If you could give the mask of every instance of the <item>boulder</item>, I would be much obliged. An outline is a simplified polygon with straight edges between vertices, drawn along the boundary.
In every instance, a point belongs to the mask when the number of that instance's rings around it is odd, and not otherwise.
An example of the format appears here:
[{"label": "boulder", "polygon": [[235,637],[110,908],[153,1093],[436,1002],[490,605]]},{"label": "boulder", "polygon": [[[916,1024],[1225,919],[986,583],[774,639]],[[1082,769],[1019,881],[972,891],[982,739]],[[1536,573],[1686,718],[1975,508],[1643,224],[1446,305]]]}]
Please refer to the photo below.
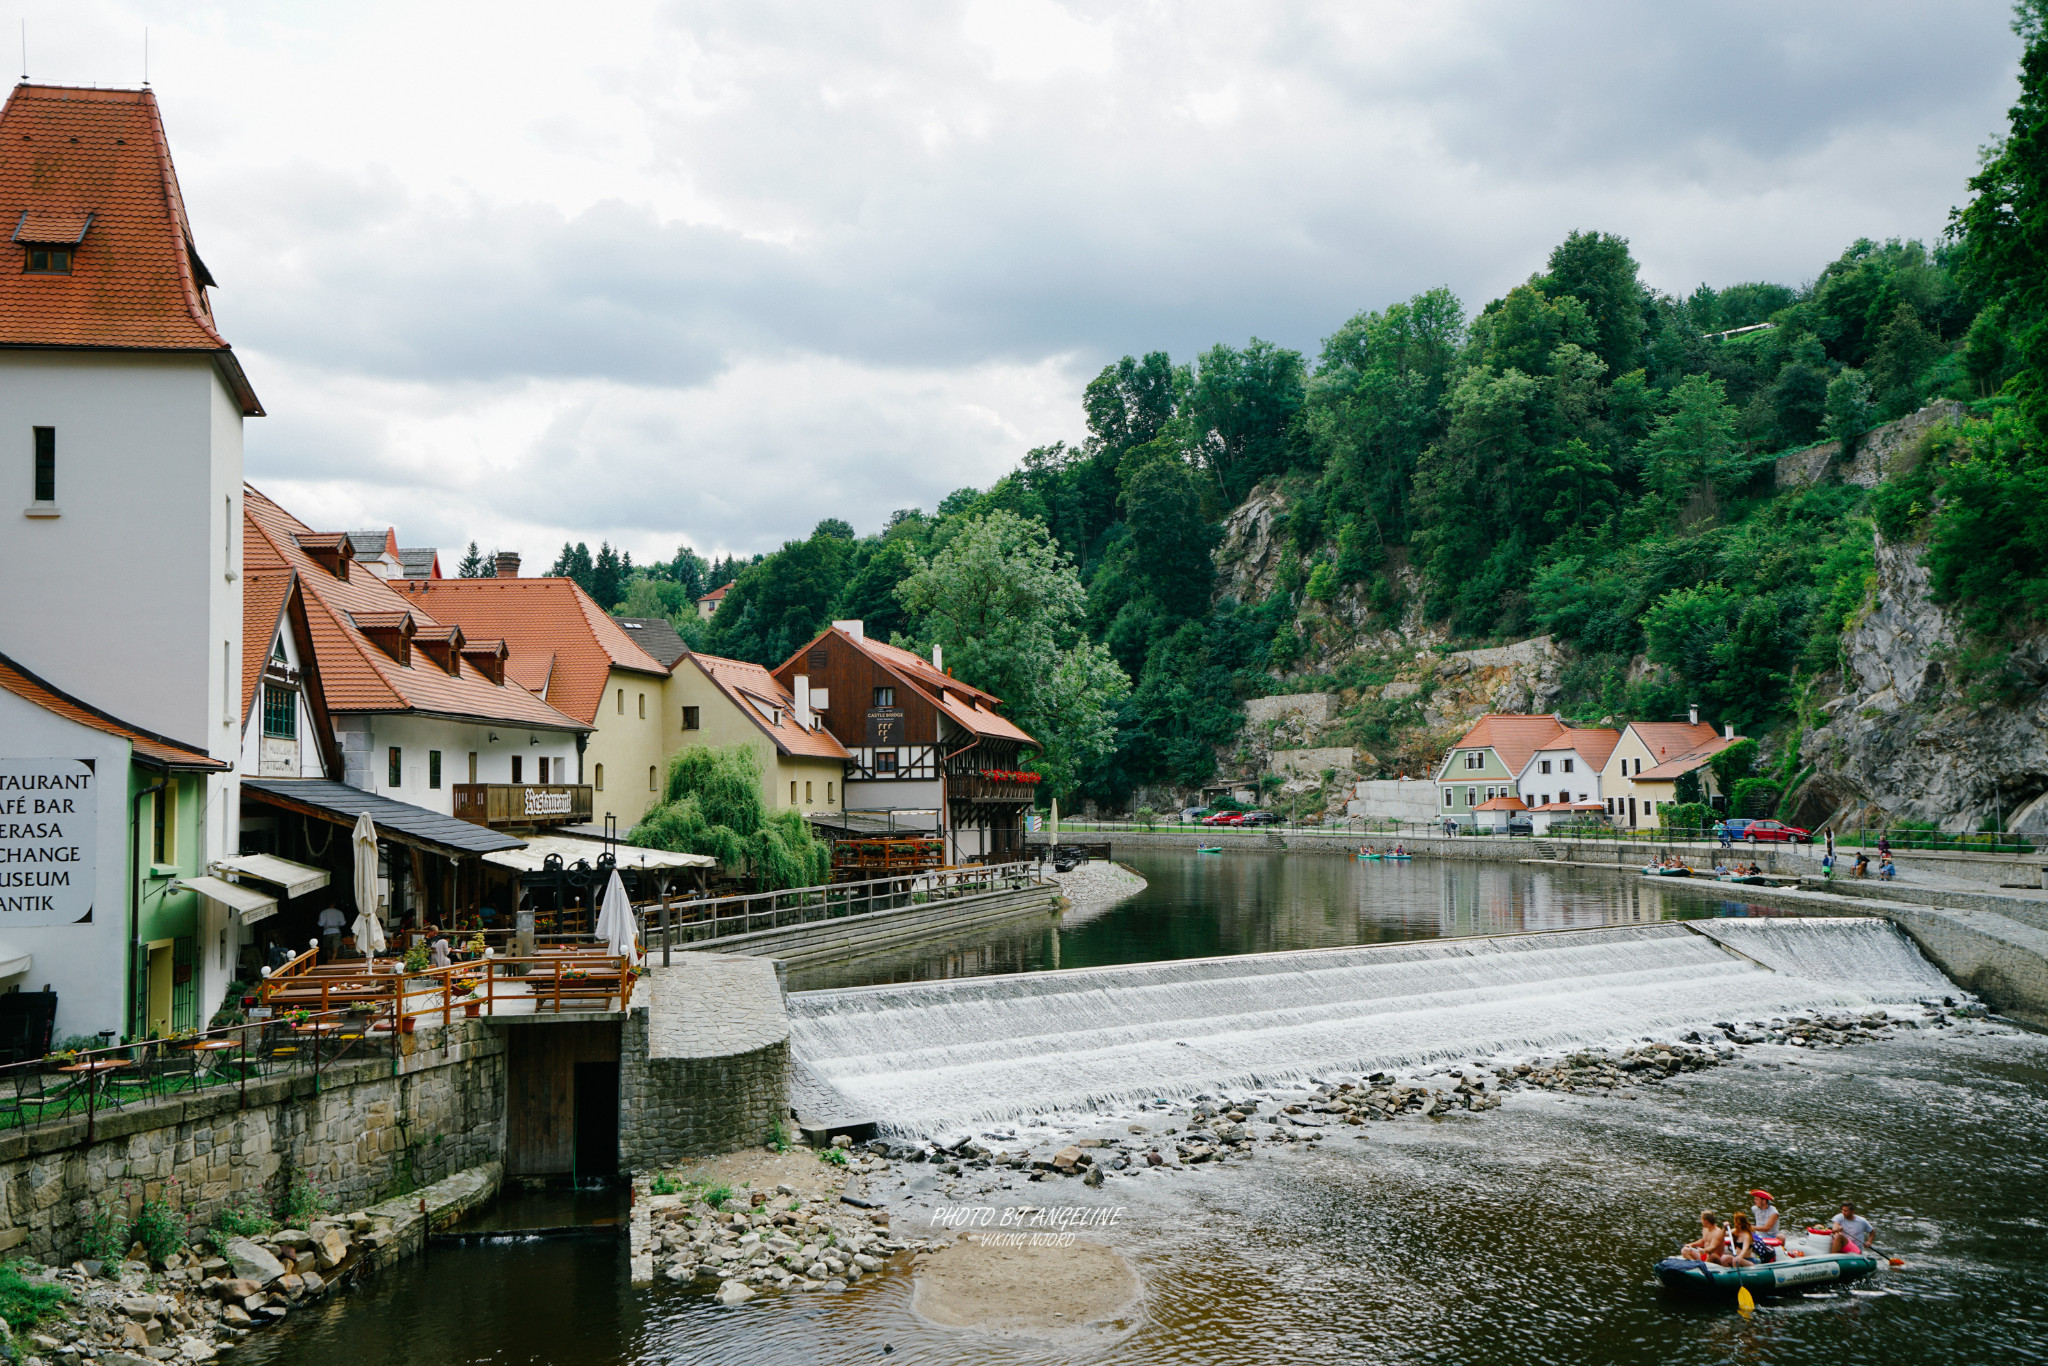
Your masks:
[{"label": "boulder", "polygon": [[723,1304],[736,1304],[754,1298],[757,1292],[739,1280],[726,1280],[717,1292],[716,1298]]},{"label": "boulder", "polygon": [[349,1251],[349,1241],[340,1231],[329,1229],[315,1240],[314,1248],[318,1269],[322,1271],[330,1271],[344,1261]]},{"label": "boulder", "polygon": [[275,1256],[257,1244],[246,1239],[233,1239],[223,1250],[230,1262],[237,1278],[253,1281],[260,1287],[266,1287],[285,1274],[285,1268]]}]

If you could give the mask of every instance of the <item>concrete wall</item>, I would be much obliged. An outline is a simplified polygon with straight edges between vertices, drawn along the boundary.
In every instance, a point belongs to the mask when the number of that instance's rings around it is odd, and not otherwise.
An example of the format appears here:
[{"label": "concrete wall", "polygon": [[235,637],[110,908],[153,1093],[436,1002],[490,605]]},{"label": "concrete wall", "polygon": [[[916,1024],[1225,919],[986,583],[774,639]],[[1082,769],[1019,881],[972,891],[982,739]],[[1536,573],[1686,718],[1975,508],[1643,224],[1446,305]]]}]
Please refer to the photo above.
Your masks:
[{"label": "concrete wall", "polygon": [[[1038,885],[1019,891],[1000,891],[938,903],[918,904],[722,938],[697,946],[717,953],[776,959],[794,965],[837,961],[923,941],[954,935],[965,929],[1056,912],[1062,904],[1057,886]],[[1043,836],[1032,836],[1032,842],[1043,842]],[[659,961],[659,949],[654,949],[653,960]]]},{"label": "concrete wall", "polygon": [[626,1172],[643,1172],[688,1157],[755,1146],[767,1141],[778,1121],[794,1139],[788,1116],[789,1028],[774,963],[764,959],[685,953],[671,967],[652,966],[644,983],[648,1003],[631,1010],[622,1029],[620,1079],[620,1166]]},{"label": "concrete wall", "polygon": [[482,1021],[463,1021],[445,1030],[421,1026],[414,1053],[397,1061],[378,1058],[328,1069],[316,1090],[312,1076],[282,1077],[249,1085],[245,1110],[239,1088],[221,1086],[182,1100],[99,1114],[89,1142],[83,1116],[50,1126],[0,1133],[0,1246],[60,1264],[71,1258],[98,1202],[165,1198],[202,1224],[224,1205],[248,1199],[273,1208],[295,1175],[307,1178],[340,1209],[358,1208],[397,1191],[402,1176],[418,1186],[503,1157],[505,1084],[503,1044]]},{"label": "concrete wall", "polygon": [[1355,767],[1357,751],[1349,747],[1324,747],[1320,748],[1285,749],[1273,751],[1268,762],[1269,771],[1276,774],[1319,777],[1324,769],[1346,770]]},{"label": "concrete wall", "polygon": [[1363,780],[1355,785],[1354,797],[1346,805],[1347,816],[1371,820],[1389,820],[1428,823],[1437,819],[1438,786],[1426,780],[1410,779]]}]

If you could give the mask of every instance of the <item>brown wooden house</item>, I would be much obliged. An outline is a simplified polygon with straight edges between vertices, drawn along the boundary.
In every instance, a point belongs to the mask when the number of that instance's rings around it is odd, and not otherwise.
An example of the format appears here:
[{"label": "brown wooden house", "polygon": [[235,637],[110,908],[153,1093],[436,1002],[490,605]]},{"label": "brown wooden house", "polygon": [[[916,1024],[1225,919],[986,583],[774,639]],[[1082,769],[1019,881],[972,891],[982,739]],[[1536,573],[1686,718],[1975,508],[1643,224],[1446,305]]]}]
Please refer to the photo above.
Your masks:
[{"label": "brown wooden house", "polygon": [[866,637],[860,621],[838,621],[772,671],[777,681],[792,694],[800,714],[815,713],[851,755],[846,766],[841,819],[853,834],[932,832],[944,835],[949,864],[992,856],[1022,855],[1025,813],[1033,803],[1036,785],[1019,776],[1023,761],[1038,742],[999,713],[1000,699],[948,675],[940,663]]}]

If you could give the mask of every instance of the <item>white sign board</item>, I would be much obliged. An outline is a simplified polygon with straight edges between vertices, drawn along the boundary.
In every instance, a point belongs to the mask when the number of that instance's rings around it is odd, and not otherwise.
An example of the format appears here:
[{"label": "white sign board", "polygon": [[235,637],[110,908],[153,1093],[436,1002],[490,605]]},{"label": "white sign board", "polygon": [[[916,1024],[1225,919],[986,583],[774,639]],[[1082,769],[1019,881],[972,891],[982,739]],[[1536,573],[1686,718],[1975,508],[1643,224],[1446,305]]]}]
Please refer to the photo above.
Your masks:
[{"label": "white sign board", "polygon": [[97,778],[92,761],[60,758],[0,759],[0,932],[11,926],[41,927],[90,921],[96,883],[96,836],[99,816]]}]

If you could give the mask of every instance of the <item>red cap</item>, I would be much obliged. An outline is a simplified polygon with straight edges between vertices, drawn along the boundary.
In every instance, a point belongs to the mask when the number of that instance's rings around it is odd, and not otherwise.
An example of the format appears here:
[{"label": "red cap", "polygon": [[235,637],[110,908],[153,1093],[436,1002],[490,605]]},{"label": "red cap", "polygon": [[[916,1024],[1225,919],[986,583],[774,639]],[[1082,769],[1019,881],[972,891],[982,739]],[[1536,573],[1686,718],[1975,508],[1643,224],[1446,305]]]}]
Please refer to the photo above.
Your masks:
[{"label": "red cap", "polygon": [[1773,1198],[1768,1191],[1758,1189],[1754,1189],[1748,1192],[1751,1196],[1761,1196],[1764,1200],[1769,1201]]}]

